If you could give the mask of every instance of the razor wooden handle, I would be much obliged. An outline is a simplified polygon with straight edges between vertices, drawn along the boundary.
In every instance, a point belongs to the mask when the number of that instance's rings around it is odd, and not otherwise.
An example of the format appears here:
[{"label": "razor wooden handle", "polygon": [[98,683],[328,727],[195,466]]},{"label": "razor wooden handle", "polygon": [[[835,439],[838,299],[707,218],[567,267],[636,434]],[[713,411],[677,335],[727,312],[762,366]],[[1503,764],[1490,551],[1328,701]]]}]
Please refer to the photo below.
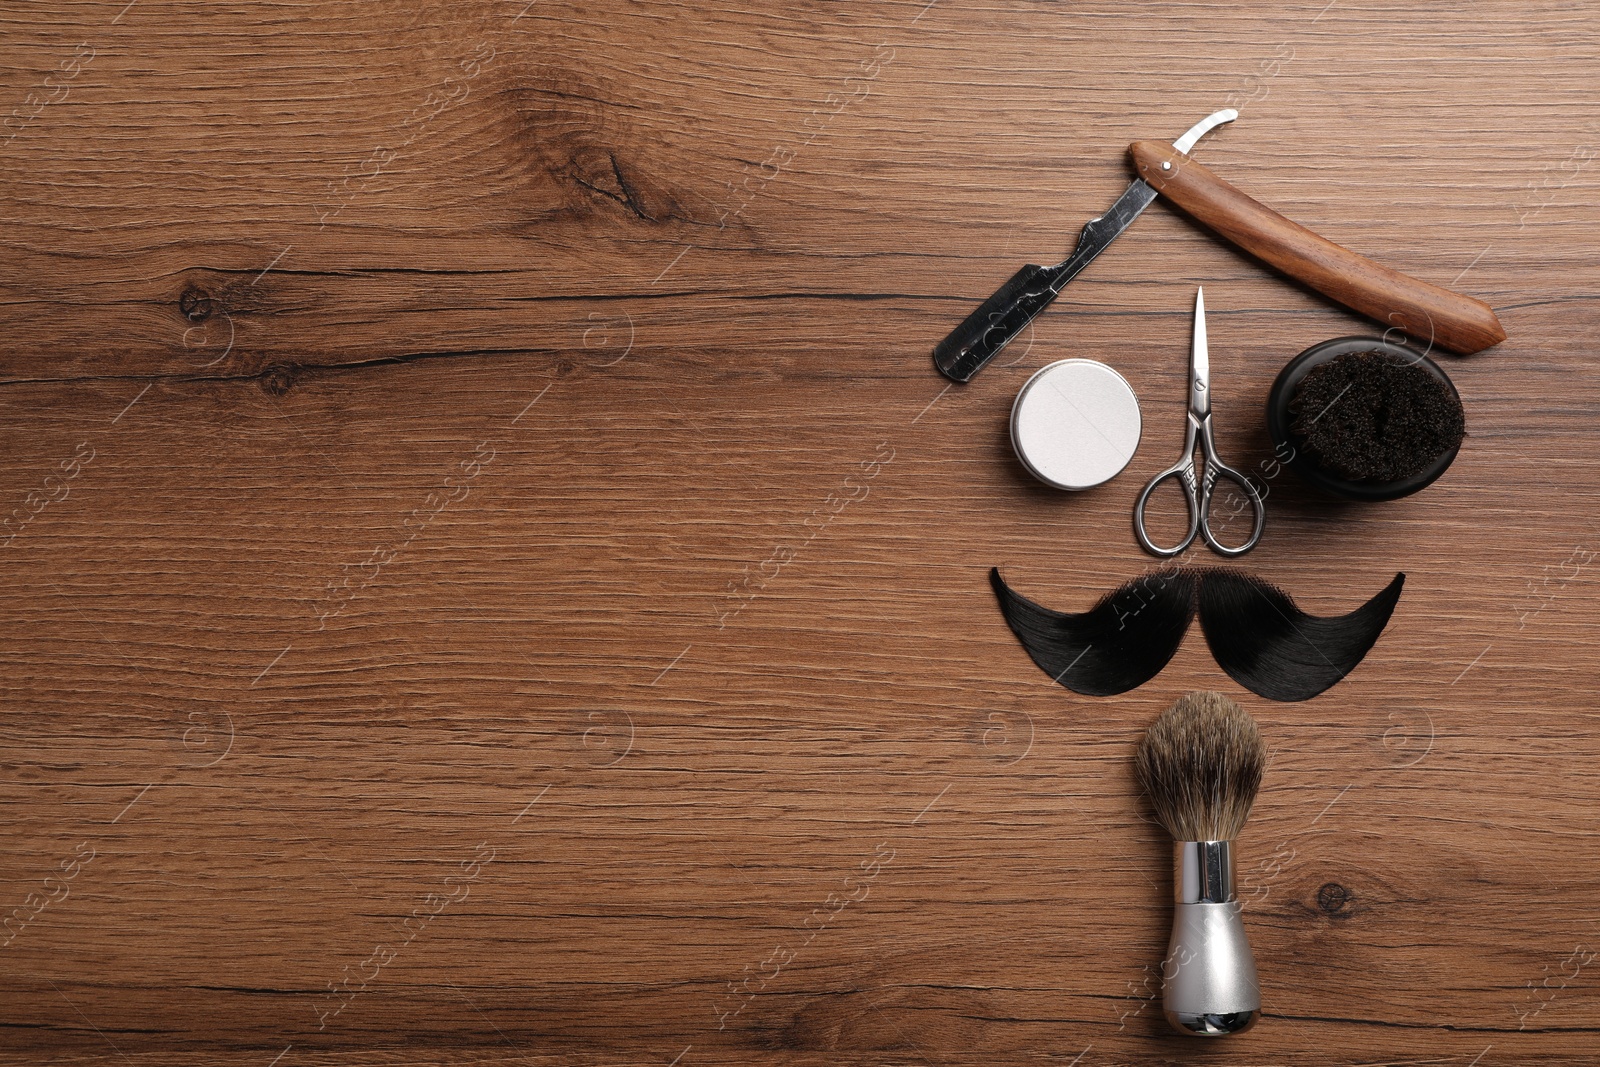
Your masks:
[{"label": "razor wooden handle", "polygon": [[1138,176],[1196,220],[1240,248],[1334,300],[1389,327],[1398,328],[1418,340],[1465,355],[1504,341],[1506,334],[1493,310],[1485,303],[1395,271],[1332,242],[1281,215],[1233,187],[1211,171],[1166,143],[1142,140],[1129,146]]}]

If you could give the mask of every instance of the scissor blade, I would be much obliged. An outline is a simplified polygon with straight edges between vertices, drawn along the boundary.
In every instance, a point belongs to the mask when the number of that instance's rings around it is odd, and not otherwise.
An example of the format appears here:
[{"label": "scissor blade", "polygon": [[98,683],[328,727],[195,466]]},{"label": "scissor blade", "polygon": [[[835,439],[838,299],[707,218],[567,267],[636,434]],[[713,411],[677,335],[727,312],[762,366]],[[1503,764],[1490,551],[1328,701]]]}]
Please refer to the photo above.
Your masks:
[{"label": "scissor blade", "polygon": [[1209,387],[1209,359],[1203,293],[1203,288],[1197,288],[1194,312],[1190,370],[1191,385],[1190,402],[1190,411],[1198,417],[1203,417],[1210,412]]}]

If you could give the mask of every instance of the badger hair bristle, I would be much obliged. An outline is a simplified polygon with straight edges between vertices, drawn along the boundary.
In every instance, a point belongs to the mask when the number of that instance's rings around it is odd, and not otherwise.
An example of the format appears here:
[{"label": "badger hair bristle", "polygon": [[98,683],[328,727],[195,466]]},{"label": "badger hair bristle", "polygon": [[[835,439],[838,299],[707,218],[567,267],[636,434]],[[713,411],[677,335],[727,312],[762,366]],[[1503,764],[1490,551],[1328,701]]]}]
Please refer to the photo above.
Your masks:
[{"label": "badger hair bristle", "polygon": [[1230,698],[1217,692],[1189,692],[1156,719],[1140,744],[1135,761],[1136,774],[1153,807],[1157,818],[1176,841],[1234,840],[1245,823],[1261,783],[1266,759],[1265,746],[1254,720]]}]

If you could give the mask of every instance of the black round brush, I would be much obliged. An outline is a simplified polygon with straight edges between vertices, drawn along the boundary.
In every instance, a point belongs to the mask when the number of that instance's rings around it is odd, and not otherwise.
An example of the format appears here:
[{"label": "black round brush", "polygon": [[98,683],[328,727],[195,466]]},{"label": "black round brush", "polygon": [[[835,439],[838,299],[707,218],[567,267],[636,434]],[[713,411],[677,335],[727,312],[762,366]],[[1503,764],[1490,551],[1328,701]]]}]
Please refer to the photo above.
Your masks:
[{"label": "black round brush", "polygon": [[1150,800],[1157,818],[1174,840],[1174,918],[1168,955],[1163,966],[1163,1002],[1167,1020],[1182,1033],[1210,1038],[1240,1032],[1254,1024],[1260,1015],[1260,990],[1234,887],[1232,841],[1242,829],[1261,784],[1266,751],[1254,720],[1227,696],[1212,692],[1191,692],[1158,717],[1139,746],[1135,763],[1137,778]]}]

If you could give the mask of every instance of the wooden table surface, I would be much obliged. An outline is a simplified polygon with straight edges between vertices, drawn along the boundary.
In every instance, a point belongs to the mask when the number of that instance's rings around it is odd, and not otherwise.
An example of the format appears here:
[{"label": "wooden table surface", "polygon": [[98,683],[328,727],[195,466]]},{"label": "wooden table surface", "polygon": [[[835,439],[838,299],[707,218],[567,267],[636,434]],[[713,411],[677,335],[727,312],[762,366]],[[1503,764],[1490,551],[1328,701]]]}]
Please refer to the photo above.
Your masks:
[{"label": "wooden table surface", "polygon": [[[1600,9],[1552,0],[1205,5],[893,0],[788,4],[533,0],[20,0],[5,7],[0,193],[0,499],[3,773],[0,783],[0,1058],[9,1063],[312,1065],[423,1064],[1592,1064],[1600,1057],[1597,505]],[[1221,453],[1265,471],[1264,395],[1283,362],[1317,340],[1377,329],[1226,247],[1158,201],[1011,350],[965,387],[935,374],[930,347],[1022,262],[1054,262],[1128,181],[1127,143],[1167,138],[1230,103],[1243,114],[1196,149],[1206,166],[1331,239],[1495,306],[1511,339],[1472,358],[1440,357],[1465,397],[1470,439],[1434,488],[1389,505],[1339,505],[1270,475],[1267,537],[1243,562],[1321,615],[1346,612],[1404,570],[1406,590],[1386,635],[1352,676],[1310,704],[1270,704],[1237,688],[1193,633],[1160,677],[1121,698],[1076,697],[1032,666],[998,615],[985,570],[1069,611],[1150,567],[1128,524],[1135,490],[1178,451],[1193,287],[1206,287]],[[1155,997],[1169,918],[1169,855],[1131,780],[1132,746],[1159,710],[1194,687],[1228,691],[1257,717],[1275,755],[1239,850],[1266,1016],[1252,1033],[1209,1045],[1168,1035]],[[1142,397],[1145,439],[1127,473],[1074,496],[1034,484],[1008,450],[1008,406],[1034,369],[1068,355],[1109,361]]]}]

